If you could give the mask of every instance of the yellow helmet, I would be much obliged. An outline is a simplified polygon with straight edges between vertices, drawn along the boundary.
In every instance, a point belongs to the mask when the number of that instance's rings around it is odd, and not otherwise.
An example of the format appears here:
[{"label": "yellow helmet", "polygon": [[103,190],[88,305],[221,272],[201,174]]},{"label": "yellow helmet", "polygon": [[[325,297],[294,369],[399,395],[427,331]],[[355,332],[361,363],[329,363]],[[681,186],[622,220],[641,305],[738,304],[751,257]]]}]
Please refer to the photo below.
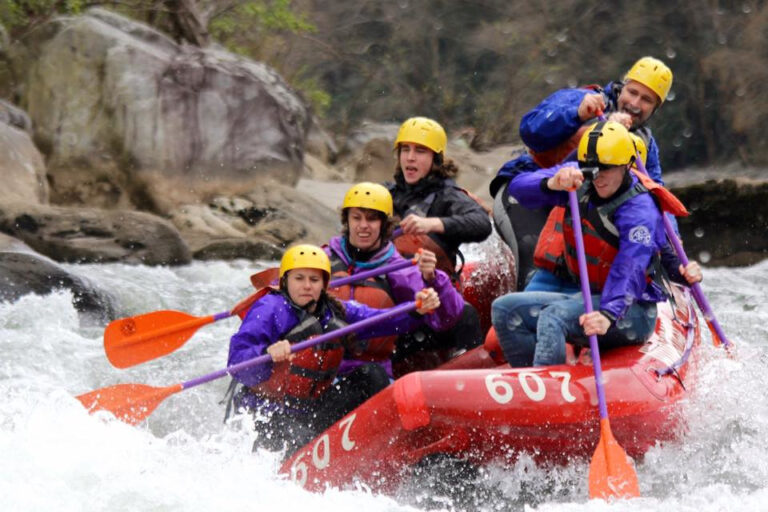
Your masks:
[{"label": "yellow helmet", "polygon": [[393,212],[393,200],[391,195],[387,188],[379,184],[368,182],[362,182],[352,186],[347,192],[344,198],[342,209],[354,207],[370,209],[384,213],[388,217],[392,216]]},{"label": "yellow helmet", "polygon": [[632,139],[643,164],[645,165],[647,161],[647,148],[645,143],[643,139],[639,136],[635,134],[630,132],[630,136]]},{"label": "yellow helmet", "polygon": [[584,133],[580,140],[578,148],[578,160],[582,166],[591,167],[611,167],[631,164],[634,160],[636,152],[634,143],[628,131],[622,124],[611,121],[602,121],[597,123]]},{"label": "yellow helmet", "polygon": [[397,149],[400,143],[415,143],[426,147],[439,154],[444,154],[447,143],[447,136],[442,126],[434,120],[424,117],[414,117],[405,121],[401,126],[394,144],[394,148]]},{"label": "yellow helmet", "polygon": [[298,268],[311,268],[318,269],[324,272],[326,285],[330,277],[330,272],[331,268],[330,261],[323,249],[317,246],[308,244],[302,244],[291,247],[282,256],[279,273],[280,279],[290,270]]},{"label": "yellow helmet", "polygon": [[670,69],[661,61],[652,57],[643,57],[636,62],[630,69],[624,77],[624,81],[633,80],[638,82],[646,86],[656,93],[660,99],[660,103],[664,102],[672,85],[673,75]]}]

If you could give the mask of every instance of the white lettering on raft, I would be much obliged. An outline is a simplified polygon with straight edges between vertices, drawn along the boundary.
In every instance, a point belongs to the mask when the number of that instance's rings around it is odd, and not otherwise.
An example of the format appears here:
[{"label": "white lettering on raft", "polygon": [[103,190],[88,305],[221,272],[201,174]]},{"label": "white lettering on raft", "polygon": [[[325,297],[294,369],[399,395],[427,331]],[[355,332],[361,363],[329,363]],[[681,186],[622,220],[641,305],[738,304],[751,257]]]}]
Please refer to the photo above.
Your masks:
[{"label": "white lettering on raft", "polygon": [[[325,468],[330,464],[331,456],[330,437],[326,432],[315,442],[311,450],[312,460],[312,464],[316,469],[321,470]],[[306,484],[308,477],[308,468],[306,463],[302,459],[308,454],[305,452],[295,459],[291,467],[291,480],[302,487]],[[355,441],[351,440],[349,436],[351,427],[356,417],[356,414],[352,414],[339,423],[338,428],[342,431],[341,438],[341,446],[344,451],[349,451],[353,449],[355,445]]]},{"label": "white lettering on raft", "polygon": [[[504,374],[498,373],[490,373],[485,378],[485,384],[489,394],[495,401],[501,404],[509,403],[514,398],[514,391],[512,385],[509,381],[509,377],[505,378]],[[528,372],[524,371],[517,374],[517,380],[524,394],[532,401],[539,402],[545,399],[546,395],[546,387],[542,378],[535,372]],[[576,397],[571,393],[569,388],[571,376],[569,372],[559,371],[552,371],[548,374],[553,378],[561,380],[560,392],[563,400],[570,403],[576,400]]]}]

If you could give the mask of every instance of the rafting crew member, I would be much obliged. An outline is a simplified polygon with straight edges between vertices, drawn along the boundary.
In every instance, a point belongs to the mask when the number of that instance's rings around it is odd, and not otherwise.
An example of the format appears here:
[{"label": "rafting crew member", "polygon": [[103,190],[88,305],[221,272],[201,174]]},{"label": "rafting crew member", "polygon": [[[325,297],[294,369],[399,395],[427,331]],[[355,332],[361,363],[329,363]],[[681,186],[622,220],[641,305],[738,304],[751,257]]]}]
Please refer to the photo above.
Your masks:
[{"label": "rafting crew member", "polygon": [[[564,257],[555,260],[560,275],[570,276],[571,287],[559,292],[529,291],[505,295],[495,300],[492,307],[492,321],[507,361],[513,367],[561,364],[565,362],[565,340],[586,347],[590,335],[597,335],[601,347],[606,348],[643,343],[655,328],[657,304],[668,298],[661,284],[664,272],[673,281],[684,283],[701,281],[701,268],[694,262],[684,269],[666,240],[660,208],[678,215],[686,214],[685,208],[671,193],[645,176],[630,170],[637,151],[631,136],[624,126],[615,122],[597,122],[582,136],[577,153],[579,167],[570,163],[519,175],[510,182],[510,189],[523,206],[531,208],[554,207],[538,240],[537,252],[558,237],[565,242]],[[588,272],[594,311],[586,315],[580,289],[577,253],[566,191],[578,188]],[[585,173],[596,170],[597,176],[585,182]]]},{"label": "rafting crew member", "polygon": [[[357,344],[346,354],[342,374],[365,361],[380,362],[391,376],[398,377],[415,369],[427,370],[439,365],[454,354],[479,344],[479,340],[462,336],[468,328],[460,323],[467,320],[463,317],[464,301],[447,274],[436,268],[437,259],[433,252],[423,249],[418,255],[418,266],[411,266],[331,291],[338,299],[352,299],[377,308],[388,307],[411,300],[416,292],[426,287],[432,287],[440,296],[441,308],[424,318],[424,322],[417,330],[423,337],[417,345],[403,347],[403,341],[411,338],[394,336],[372,339]],[[404,260],[390,240],[391,235],[397,224],[397,219],[393,217],[393,200],[387,188],[379,184],[364,182],[352,186],[345,195],[341,211],[342,234],[332,238],[324,248],[330,259],[333,277],[351,275],[400,262]],[[390,359],[396,353],[394,368]]]},{"label": "rafting crew member", "polygon": [[[610,120],[619,122],[640,138],[647,149],[646,170],[653,180],[663,185],[658,146],[647,123],[665,101],[671,88],[673,77],[671,70],[661,61],[652,57],[642,57],[630,68],[622,81],[613,81],[602,87],[594,85],[578,88],[569,88],[556,91],[522,117],[518,133],[530,151],[505,163],[490,184],[490,193],[494,200],[493,217],[500,235],[515,252],[518,265],[518,288],[521,289],[529,283],[533,273],[533,252],[539,231],[548,214],[548,208],[537,210],[525,210],[515,201],[510,199],[506,186],[517,174],[550,167],[571,159],[582,134],[604,112]],[[540,271],[536,277],[540,280],[545,280],[550,277]]]},{"label": "rafting crew member", "polygon": [[439,295],[429,287],[414,294],[421,304],[415,313],[404,313],[357,332],[353,337],[331,341],[293,353],[289,350],[293,343],[360,321],[382,312],[354,301],[338,301],[327,294],[330,275],[330,261],[322,248],[307,244],[290,247],[281,258],[279,289],[272,290],[253,304],[236,334],[232,336],[229,349],[228,367],[267,353],[272,357],[272,363],[253,367],[238,372],[232,377],[242,385],[234,394],[234,406],[256,413],[255,427],[259,435],[254,445],[273,450],[288,448],[288,454],[300,447],[389,384],[389,377],[380,365],[373,363],[363,365],[334,382],[344,351],[358,340],[410,331],[422,323],[422,315],[440,307]]},{"label": "rafting crew member", "polygon": [[643,139],[648,151],[646,169],[650,177],[659,184],[663,185],[658,146],[647,123],[665,101],[671,88],[673,77],[671,70],[661,60],[651,57],[643,57],[634,63],[621,81],[613,81],[602,87],[596,86],[562,89],[550,95],[522,117],[520,125],[520,137],[529,149],[533,159],[540,167],[550,167],[562,162],[565,157],[575,149],[583,133],[603,112],[609,120],[618,122]]},{"label": "rafting crew member", "polygon": [[[430,250],[437,256],[437,268],[444,271],[460,285],[460,272],[457,268],[458,259],[463,264],[463,256],[458,248],[462,243],[481,242],[491,234],[492,227],[488,211],[466,191],[459,187],[454,180],[460,171],[455,163],[446,157],[447,137],[444,128],[434,120],[424,117],[412,117],[401,124],[394,145],[397,159],[393,183],[387,184],[393,199],[394,214],[402,219],[399,225],[405,235],[396,239],[394,243],[403,256],[410,257],[418,247]],[[456,339],[462,339],[465,346],[472,347],[481,344],[484,338],[477,311],[471,304],[465,303],[462,317],[453,334]],[[399,342],[393,363],[409,354],[419,350],[430,332],[418,331]]]},{"label": "rafting crew member", "polygon": [[457,260],[462,258],[458,247],[463,243],[484,241],[491,233],[492,228],[488,212],[454,181],[459,172],[457,165],[445,156],[447,137],[443,127],[434,120],[423,117],[414,117],[405,121],[400,128],[394,144],[397,160],[393,183],[387,184],[393,198],[394,213],[401,218],[400,227],[405,234],[418,236],[422,239],[421,246],[436,253],[439,262],[437,266],[453,276],[456,272]]}]

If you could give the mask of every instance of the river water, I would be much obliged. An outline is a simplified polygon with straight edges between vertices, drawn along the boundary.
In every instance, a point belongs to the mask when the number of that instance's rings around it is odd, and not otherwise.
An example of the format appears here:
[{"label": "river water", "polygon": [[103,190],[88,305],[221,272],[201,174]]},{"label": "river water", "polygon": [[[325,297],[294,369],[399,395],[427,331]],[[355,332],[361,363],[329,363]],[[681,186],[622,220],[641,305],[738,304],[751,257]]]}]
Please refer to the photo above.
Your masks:
[{"label": "river water", "polygon": [[[566,511],[608,510],[608,503],[587,500],[587,461],[556,468],[539,468],[524,456],[512,466],[490,466],[478,476],[487,492],[466,489],[467,497],[451,498],[434,495],[427,481],[406,487],[393,497],[373,494],[360,485],[313,495],[276,476],[280,458],[272,453],[251,451],[253,436],[245,421],[223,424],[223,406],[219,404],[228,384],[225,378],[170,396],[138,427],[127,426],[104,413],[90,416],[73,396],[123,382],[165,387],[224,368],[229,338],[239,322],[231,318],[202,328],[183,347],[163,358],[124,371],[112,368],[103,354],[102,325],[78,316],[66,291],[46,296],[27,295],[14,303],[0,303],[0,450],[0,511],[218,511],[243,510],[384,511],[473,509],[494,511],[517,510]],[[712,347],[706,327],[696,385],[683,409],[690,426],[679,442],[654,447],[637,466],[642,498],[611,504],[610,510],[641,511],[662,509],[684,511],[768,510],[768,406],[765,391],[768,386],[768,261],[746,269],[707,269],[703,287],[725,331],[738,347],[734,358]],[[225,311],[251,292],[247,276],[263,267],[256,262],[200,262],[177,269],[119,265],[71,265],[67,267],[113,293],[120,312],[125,316],[163,309],[176,309],[200,316]]]}]

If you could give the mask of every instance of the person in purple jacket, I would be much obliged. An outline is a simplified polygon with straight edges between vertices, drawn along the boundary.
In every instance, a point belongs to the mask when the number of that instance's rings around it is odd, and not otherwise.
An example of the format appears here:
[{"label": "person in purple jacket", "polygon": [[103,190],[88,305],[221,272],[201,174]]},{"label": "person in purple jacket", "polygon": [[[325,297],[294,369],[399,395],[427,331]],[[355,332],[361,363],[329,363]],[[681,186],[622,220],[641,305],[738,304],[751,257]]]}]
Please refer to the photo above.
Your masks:
[{"label": "person in purple jacket", "polygon": [[[492,306],[492,320],[505,356],[511,366],[551,365],[565,363],[566,339],[578,345],[587,345],[589,335],[597,335],[601,348],[643,343],[654,329],[657,313],[656,305],[668,297],[660,284],[659,269],[663,267],[671,279],[682,283],[701,280],[700,268],[694,264],[683,270],[666,241],[661,214],[655,200],[665,209],[675,210],[670,193],[650,180],[642,181],[630,171],[636,152],[635,144],[623,125],[611,121],[598,123],[583,135],[578,147],[579,168],[571,162],[554,167],[517,175],[508,185],[516,199],[526,208],[559,207],[560,216],[553,210],[541,234],[537,248],[546,254],[548,240],[557,243],[565,242],[564,259],[557,259],[554,264],[563,266],[561,274],[570,276],[573,286],[560,292],[540,291],[513,293],[496,299]],[[578,189],[588,273],[594,308],[594,312],[585,315],[583,299],[579,291],[579,270],[568,200],[567,190]],[[598,170],[595,178],[585,182],[585,169]]]},{"label": "person in purple jacket", "polygon": [[[544,271],[534,273],[533,250],[540,230],[549,212],[549,208],[525,209],[509,194],[507,185],[517,174],[555,166],[567,160],[574,160],[575,149],[583,132],[596,122],[601,114],[606,114],[609,120],[620,122],[641,140],[646,152],[644,163],[649,176],[663,186],[658,146],[647,123],[668,97],[673,78],[671,70],[660,60],[650,57],[642,57],[632,66],[622,81],[612,81],[603,88],[596,86],[562,89],[554,92],[522,117],[519,130],[521,139],[528,147],[528,151],[505,163],[490,184],[490,194],[494,198],[493,217],[497,230],[515,254],[518,267],[518,289],[528,288],[545,290],[550,289],[556,277]],[[671,217],[674,227],[677,222]]]},{"label": "person in purple jacket", "polygon": [[[393,377],[399,377],[410,371],[431,369],[458,352],[474,347],[482,342],[482,333],[477,316],[469,314],[465,302],[446,273],[436,268],[437,258],[433,252],[423,249],[418,256],[418,266],[413,266],[330,291],[338,298],[355,300],[376,307],[389,307],[412,299],[414,293],[426,286],[433,288],[440,296],[441,308],[434,313],[426,316],[422,324],[410,333],[366,340],[347,352],[342,369],[342,374],[366,361],[380,362]],[[403,261],[390,238],[397,222],[393,216],[393,199],[387,188],[379,184],[364,182],[353,185],[345,195],[341,210],[342,234],[331,239],[324,248],[331,261],[332,275],[345,276]]]},{"label": "person in purple jacket", "polygon": [[411,295],[422,302],[414,314],[404,313],[358,332],[351,338],[334,340],[292,353],[291,344],[376,315],[382,312],[354,301],[341,302],[328,295],[327,289],[330,278],[330,261],[322,248],[307,244],[291,247],[281,259],[279,289],[271,291],[253,304],[236,334],[232,336],[229,349],[228,367],[267,353],[273,362],[236,372],[233,377],[241,386],[234,396],[234,403],[238,408],[257,413],[255,424],[258,436],[253,448],[260,446],[273,450],[288,448],[289,453],[302,446],[349,412],[389,384],[389,378],[382,367],[374,363],[362,366],[335,381],[345,349],[367,338],[410,331],[421,323],[423,315],[440,307],[439,295],[432,288],[425,288]]}]

